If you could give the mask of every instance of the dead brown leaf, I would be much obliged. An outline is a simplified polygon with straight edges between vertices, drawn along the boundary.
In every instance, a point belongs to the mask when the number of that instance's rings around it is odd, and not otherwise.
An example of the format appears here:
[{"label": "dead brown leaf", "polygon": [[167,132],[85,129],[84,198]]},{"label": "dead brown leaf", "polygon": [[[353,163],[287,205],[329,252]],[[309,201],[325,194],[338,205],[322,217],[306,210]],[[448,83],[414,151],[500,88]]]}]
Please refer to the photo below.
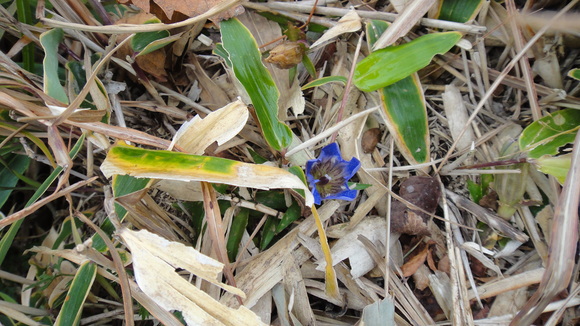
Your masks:
[{"label": "dead brown leaf", "polygon": [[408,277],[414,274],[426,261],[429,249],[428,245],[423,244],[416,254],[411,257],[401,268],[402,276]]},{"label": "dead brown leaf", "polygon": [[[153,8],[157,6],[161,9],[168,19],[172,19],[175,12],[178,12],[188,17],[193,17],[206,12],[211,8],[219,4],[222,0],[153,0],[153,3],[149,0],[117,0],[121,3],[131,3],[142,9],[147,13],[151,13]],[[244,12],[244,9],[240,4],[215,16],[211,19],[215,24],[222,20],[236,16]]]},{"label": "dead brown leaf", "polygon": [[379,128],[373,128],[366,130],[363,135],[361,141],[361,145],[365,153],[370,153],[373,151],[380,140],[381,136],[381,132]]}]

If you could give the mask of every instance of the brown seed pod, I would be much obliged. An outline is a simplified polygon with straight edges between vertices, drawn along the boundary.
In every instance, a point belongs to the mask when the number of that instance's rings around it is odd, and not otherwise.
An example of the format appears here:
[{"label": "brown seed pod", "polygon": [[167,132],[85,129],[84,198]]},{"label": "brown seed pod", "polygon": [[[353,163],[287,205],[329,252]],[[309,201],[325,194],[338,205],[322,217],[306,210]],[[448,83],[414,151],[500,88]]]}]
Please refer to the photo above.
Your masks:
[{"label": "brown seed pod", "polygon": [[302,58],[306,50],[305,45],[301,42],[285,42],[275,47],[270,51],[270,55],[265,60],[266,62],[274,64],[277,67],[281,69],[289,69],[295,66],[302,61]]}]

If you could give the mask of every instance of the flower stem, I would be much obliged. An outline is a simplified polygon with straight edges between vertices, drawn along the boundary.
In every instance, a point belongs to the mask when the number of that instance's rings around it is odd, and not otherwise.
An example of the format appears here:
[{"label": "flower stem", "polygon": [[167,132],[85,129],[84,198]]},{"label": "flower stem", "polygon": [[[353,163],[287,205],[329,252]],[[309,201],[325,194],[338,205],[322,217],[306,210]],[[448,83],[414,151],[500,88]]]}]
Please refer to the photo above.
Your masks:
[{"label": "flower stem", "polygon": [[325,293],[329,296],[337,300],[342,301],[340,295],[338,288],[338,284],[332,261],[331,252],[323,225],[315,206],[313,205],[311,210],[317,225],[318,232],[321,246],[324,256],[326,264],[325,273],[325,282],[326,288]]}]

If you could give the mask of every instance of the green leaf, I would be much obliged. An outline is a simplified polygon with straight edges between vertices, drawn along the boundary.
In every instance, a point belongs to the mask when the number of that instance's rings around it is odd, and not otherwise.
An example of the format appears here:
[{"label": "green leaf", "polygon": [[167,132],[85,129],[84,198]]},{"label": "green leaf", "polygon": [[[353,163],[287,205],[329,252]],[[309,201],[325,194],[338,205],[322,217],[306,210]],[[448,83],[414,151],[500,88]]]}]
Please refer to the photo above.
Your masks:
[{"label": "green leaf", "polygon": [[364,184],[360,183],[348,182],[348,185],[350,189],[359,190],[363,190],[372,187],[372,184]]},{"label": "green leaf", "polygon": [[156,33],[156,35],[143,36],[143,39],[133,42],[137,36],[142,33],[138,33],[131,41],[131,45],[136,47],[133,49],[140,49],[140,51],[134,50],[138,53],[136,56],[146,55],[147,54],[157,50],[181,38],[182,33],[166,37],[155,39],[161,36],[160,32],[149,32],[152,33]]},{"label": "green leaf", "polygon": [[[34,8],[29,0],[17,0],[16,2],[18,22],[28,25],[34,25],[32,17],[32,8]],[[34,64],[35,44],[31,42],[31,43],[26,45],[21,51],[22,55],[22,65],[24,69],[32,73],[34,69]]]},{"label": "green leaf", "polygon": [[[388,129],[394,137],[396,143],[399,150],[410,164],[417,164],[426,162],[430,159],[429,155],[430,151],[430,143],[427,112],[422,88],[417,73],[412,74],[392,84],[379,89],[381,105],[385,113],[385,119]],[[387,28],[388,24],[383,21],[378,21],[374,20],[367,24],[367,33],[371,47]],[[379,50],[372,54],[383,50]]]},{"label": "green leaf", "polygon": [[570,109],[564,109],[542,118],[534,122],[524,129],[519,139],[519,144],[521,149],[528,152],[528,158],[538,158],[544,155],[554,155],[558,154],[558,149],[565,145],[573,142],[577,132],[580,127],[580,110]]},{"label": "green leaf", "polygon": [[464,23],[469,21],[475,18],[481,8],[483,4],[483,0],[443,0],[440,6],[438,15],[437,19],[457,22]]},{"label": "green leaf", "polygon": [[[19,175],[21,175],[28,167],[30,162],[30,158],[23,155],[9,154],[2,158],[8,166],[0,165],[0,209],[3,206],[13,191],[12,187],[15,187],[19,179]],[[3,210],[8,211],[9,209]]]},{"label": "green leaf", "polygon": [[312,78],[316,78],[316,69],[314,65],[308,56],[306,50],[305,52],[302,59],[302,63]]},{"label": "green leaf", "polygon": [[[114,175],[112,181],[113,196],[116,198],[141,190],[146,187],[150,180],[147,178],[137,178],[127,175]],[[93,237],[93,248],[101,252],[107,251],[108,249],[102,238],[97,233]],[[106,218],[100,227],[107,235],[112,235],[115,229],[109,218]],[[126,209],[119,204],[115,202],[115,211],[120,221],[123,221],[127,213]]]},{"label": "green leaf", "polygon": [[270,73],[263,64],[261,60],[261,55],[256,41],[247,28],[237,18],[221,21],[220,26],[222,37],[223,47],[227,51],[234,73],[247,92],[255,108],[259,123],[265,138],[270,147],[278,151],[285,149],[292,142],[292,133],[288,126],[278,120],[278,104],[279,92]]},{"label": "green leaf", "polygon": [[328,83],[334,82],[338,82],[344,84],[348,83],[347,82],[347,78],[343,76],[326,76],[328,77],[324,77],[314,80],[307,84],[302,87],[302,91],[307,89],[324,85]]},{"label": "green leaf", "polygon": [[54,325],[61,326],[70,326],[79,324],[82,311],[82,307],[90,291],[92,285],[96,276],[97,268],[96,264],[88,260],[79,267],[71,284],[65,300],[61,310]]},{"label": "green leaf", "polygon": [[44,92],[54,98],[65,104],[70,103],[64,88],[60,83],[58,72],[58,47],[63,38],[63,31],[59,27],[40,34],[40,42],[44,50],[45,54],[43,62],[44,84]]},{"label": "green leaf", "polygon": [[555,156],[557,157],[545,155],[535,160],[535,164],[539,171],[553,176],[557,179],[560,184],[564,184],[569,170],[571,165],[571,160],[572,154],[564,154],[566,155]]},{"label": "green leaf", "polygon": [[478,203],[483,197],[483,190],[481,185],[480,184],[468,179],[467,182],[467,187],[473,202]]},{"label": "green leaf", "polygon": [[265,250],[274,237],[276,233],[275,232],[277,222],[277,218],[273,216],[269,216],[263,226],[262,229],[263,234],[260,243],[260,247],[259,247],[261,251]]},{"label": "green leaf", "polygon": [[230,262],[234,262],[236,259],[241,241],[245,230],[247,226],[249,218],[249,209],[245,208],[241,208],[237,215],[234,216],[231,226],[228,239],[226,245],[228,256]]},{"label": "green leaf", "polygon": [[301,215],[301,209],[299,205],[295,202],[294,201],[290,207],[289,207],[280,220],[280,221],[276,227],[275,232],[277,234],[281,232],[285,229],[295,221],[299,219]]},{"label": "green leaf", "polygon": [[430,146],[429,132],[425,102],[418,75],[414,74],[391,85],[384,87],[380,91],[381,104],[385,112],[387,125],[389,129],[394,136],[399,150],[410,164],[424,163],[429,160]]},{"label": "green leaf", "polygon": [[[25,219],[20,219],[11,225],[8,231],[3,234],[0,240],[0,267],[5,259],[7,253],[10,248],[15,237],[18,231],[24,220]],[[63,170],[62,166],[57,166],[56,168],[47,178],[28,201],[25,205],[26,208],[31,205],[39,198],[45,193],[48,188],[57,178]],[[82,147],[85,139],[85,134],[82,134],[79,138],[77,142],[69,154],[69,157],[74,158],[78,153]]]},{"label": "green leaf", "polygon": [[422,36],[408,43],[396,46],[391,46],[374,52],[357,64],[355,69],[353,81],[356,86],[363,91],[370,92],[392,84],[427,66],[435,55],[444,53],[448,51],[458,42],[462,35],[458,32],[446,32],[444,33],[433,33]]},{"label": "green leaf", "polygon": [[223,58],[227,66],[231,68],[232,66],[232,64],[229,58],[229,54],[228,53],[223,46],[223,44],[218,42],[212,52],[217,55],[218,55]]},{"label": "green leaf", "polygon": [[577,80],[580,80],[580,69],[576,68],[574,69],[573,69],[568,72],[568,76],[573,78]]}]

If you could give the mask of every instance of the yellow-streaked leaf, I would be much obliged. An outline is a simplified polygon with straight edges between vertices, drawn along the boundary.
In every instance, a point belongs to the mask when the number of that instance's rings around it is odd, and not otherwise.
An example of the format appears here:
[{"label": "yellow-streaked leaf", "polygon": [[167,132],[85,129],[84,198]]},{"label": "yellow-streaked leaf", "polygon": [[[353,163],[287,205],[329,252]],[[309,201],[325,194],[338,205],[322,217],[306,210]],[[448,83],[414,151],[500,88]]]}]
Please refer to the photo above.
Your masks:
[{"label": "yellow-streaked leaf", "polygon": [[312,206],[314,199],[309,189],[299,178],[287,171],[276,167],[246,163],[215,157],[203,156],[160,150],[150,150],[120,145],[111,148],[105,160],[101,166],[101,170],[107,177],[117,174],[127,174],[135,177],[189,181],[202,181],[268,190],[274,188],[282,188],[303,189],[306,195],[305,202],[306,206]]}]

